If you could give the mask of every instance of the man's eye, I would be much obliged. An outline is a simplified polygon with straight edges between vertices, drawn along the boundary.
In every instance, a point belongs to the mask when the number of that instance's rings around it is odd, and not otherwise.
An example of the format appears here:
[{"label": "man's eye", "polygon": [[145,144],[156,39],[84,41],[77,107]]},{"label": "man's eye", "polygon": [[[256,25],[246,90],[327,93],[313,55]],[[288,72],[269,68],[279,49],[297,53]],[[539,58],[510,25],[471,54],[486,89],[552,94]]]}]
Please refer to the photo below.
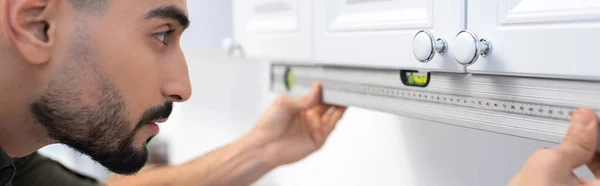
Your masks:
[{"label": "man's eye", "polygon": [[164,43],[166,46],[166,40],[169,35],[174,32],[174,30],[170,30],[168,31],[157,33],[154,34],[154,35],[159,41]]}]

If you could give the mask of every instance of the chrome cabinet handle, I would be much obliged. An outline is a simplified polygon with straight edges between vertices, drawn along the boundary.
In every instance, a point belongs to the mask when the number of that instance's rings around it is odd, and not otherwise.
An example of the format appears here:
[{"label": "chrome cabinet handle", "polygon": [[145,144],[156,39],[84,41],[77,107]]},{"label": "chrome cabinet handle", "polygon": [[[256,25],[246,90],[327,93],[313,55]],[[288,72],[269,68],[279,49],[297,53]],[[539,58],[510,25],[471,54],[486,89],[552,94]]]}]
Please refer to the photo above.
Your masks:
[{"label": "chrome cabinet handle", "polygon": [[415,57],[419,62],[426,63],[432,60],[436,52],[440,54],[440,55],[444,54],[447,50],[447,42],[442,38],[434,39],[433,35],[429,32],[424,30],[419,30],[415,35],[413,39],[413,53]]},{"label": "chrome cabinet handle", "polygon": [[490,55],[492,51],[492,44],[490,40],[486,38],[477,39],[478,37],[472,32],[468,30],[463,30],[456,35],[455,40],[453,47],[453,53],[456,61],[460,64],[464,66],[468,66],[474,64],[478,60],[479,56],[485,57]]},{"label": "chrome cabinet handle", "polygon": [[483,57],[485,57],[492,53],[492,45],[491,41],[490,41],[486,38],[481,38],[479,41],[478,46],[479,50],[479,54]]}]

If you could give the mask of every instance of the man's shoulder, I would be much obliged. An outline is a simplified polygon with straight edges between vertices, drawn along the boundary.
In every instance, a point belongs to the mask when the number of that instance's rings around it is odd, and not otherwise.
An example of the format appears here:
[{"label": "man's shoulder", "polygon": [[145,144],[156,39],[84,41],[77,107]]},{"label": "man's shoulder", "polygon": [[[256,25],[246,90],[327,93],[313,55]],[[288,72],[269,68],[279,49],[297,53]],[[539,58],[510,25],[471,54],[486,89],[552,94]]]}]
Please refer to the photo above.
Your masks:
[{"label": "man's shoulder", "polygon": [[98,181],[92,178],[76,172],[64,166],[60,163],[44,156],[41,155],[36,152],[21,158],[14,158],[13,160],[16,171],[12,181],[14,186],[21,185],[46,185],[50,186],[55,185],[78,185],[85,186],[90,185],[96,186],[101,184]]},{"label": "man's shoulder", "polygon": [[0,186],[10,185],[10,183],[15,173],[15,168],[14,168],[12,159],[6,153],[5,151],[0,148]]}]

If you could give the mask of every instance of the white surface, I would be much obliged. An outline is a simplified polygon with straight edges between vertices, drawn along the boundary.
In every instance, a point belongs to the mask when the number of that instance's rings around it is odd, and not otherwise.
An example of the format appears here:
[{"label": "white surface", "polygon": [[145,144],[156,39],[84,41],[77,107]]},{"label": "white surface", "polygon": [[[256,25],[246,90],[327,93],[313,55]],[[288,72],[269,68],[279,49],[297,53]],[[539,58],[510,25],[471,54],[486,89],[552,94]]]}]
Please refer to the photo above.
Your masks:
[{"label": "white surface", "polygon": [[[460,30],[467,29],[471,30],[480,37],[488,38],[494,42],[494,53],[481,59],[467,69],[474,73],[506,74],[511,75],[576,77],[590,79],[600,79],[595,70],[600,66],[593,57],[600,39],[596,34],[600,32],[600,1],[586,0],[567,1],[555,0],[546,1],[542,0],[416,0],[412,1],[390,0],[361,0],[357,1],[335,0],[324,1],[306,0],[238,0],[234,2],[235,24],[235,34],[250,57],[259,57],[263,59],[280,60],[309,63],[307,59],[314,59],[319,63],[339,65],[402,68],[462,72],[462,66],[454,62],[454,37]],[[413,36],[419,28],[431,31],[436,38],[440,37],[450,41],[448,54],[435,57],[430,63],[419,63],[414,57],[412,45]],[[465,51],[456,51],[462,58]]]},{"label": "white surface", "polygon": [[417,60],[422,61],[426,61],[430,60],[429,58],[432,54],[434,51],[433,41],[431,35],[425,32],[419,32],[415,37],[413,41],[413,52]]},{"label": "white surface", "polygon": [[313,20],[315,27],[314,47],[315,58],[318,62],[344,65],[426,69],[449,71],[462,71],[462,67],[454,61],[452,55],[447,55],[453,51],[450,47],[446,55],[437,55],[430,63],[422,63],[416,60],[413,54],[413,38],[418,31],[422,29],[430,31],[435,38],[444,38],[450,42],[458,32],[464,28],[465,5],[463,0],[419,0],[411,1],[389,0],[384,1],[374,0],[352,1],[340,0],[314,1],[314,16]]},{"label": "white surface", "polygon": [[[455,41],[453,46],[454,50],[454,56],[456,61],[460,64],[468,65],[471,62],[476,58],[478,58],[477,50],[478,44],[477,38],[474,38],[473,35],[472,35],[467,32],[462,32],[456,36]],[[474,61],[475,64],[478,61]]]},{"label": "white surface", "polygon": [[523,74],[532,75],[541,74],[545,75],[580,76],[593,76],[598,79],[598,70],[600,66],[595,56],[598,50],[596,46],[600,41],[598,34],[600,30],[600,1],[588,0],[563,1],[559,0],[468,0],[468,28],[480,37],[490,38],[494,46],[492,54],[484,58],[480,58],[478,62],[468,68],[470,72],[484,73]]},{"label": "white surface", "polygon": [[233,0],[234,28],[234,39],[241,43],[241,45],[249,58],[258,58],[302,60],[305,61],[312,59],[312,41],[311,6],[312,0]]}]

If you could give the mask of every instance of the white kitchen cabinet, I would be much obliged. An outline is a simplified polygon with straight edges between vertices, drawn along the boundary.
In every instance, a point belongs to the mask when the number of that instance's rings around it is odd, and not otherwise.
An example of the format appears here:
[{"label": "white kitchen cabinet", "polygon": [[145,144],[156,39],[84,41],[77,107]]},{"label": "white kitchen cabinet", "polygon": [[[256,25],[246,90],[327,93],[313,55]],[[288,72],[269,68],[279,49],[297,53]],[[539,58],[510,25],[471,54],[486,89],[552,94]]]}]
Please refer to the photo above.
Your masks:
[{"label": "white kitchen cabinet", "polygon": [[492,52],[486,57],[481,57],[467,68],[472,73],[483,73],[553,77],[573,77],[589,79],[598,79],[599,75],[600,64],[597,55],[599,50],[600,36],[600,1],[596,0],[468,0],[468,29],[474,33],[477,39],[486,38],[492,43]]},{"label": "white kitchen cabinet", "polygon": [[462,71],[463,67],[454,61],[451,47],[444,55],[436,54],[431,61],[424,63],[417,61],[413,52],[413,39],[418,31],[422,29],[430,32],[435,39],[442,38],[451,43],[456,33],[465,28],[465,18],[466,6],[464,0],[320,0],[313,2],[315,32],[314,43],[315,60],[322,63],[366,67],[387,67],[409,69],[427,69],[447,71]]},{"label": "white kitchen cabinet", "polygon": [[241,50],[248,58],[274,60],[307,61],[312,59],[312,48],[311,0],[233,0],[234,24],[234,38],[235,44],[240,46],[233,50]]}]

